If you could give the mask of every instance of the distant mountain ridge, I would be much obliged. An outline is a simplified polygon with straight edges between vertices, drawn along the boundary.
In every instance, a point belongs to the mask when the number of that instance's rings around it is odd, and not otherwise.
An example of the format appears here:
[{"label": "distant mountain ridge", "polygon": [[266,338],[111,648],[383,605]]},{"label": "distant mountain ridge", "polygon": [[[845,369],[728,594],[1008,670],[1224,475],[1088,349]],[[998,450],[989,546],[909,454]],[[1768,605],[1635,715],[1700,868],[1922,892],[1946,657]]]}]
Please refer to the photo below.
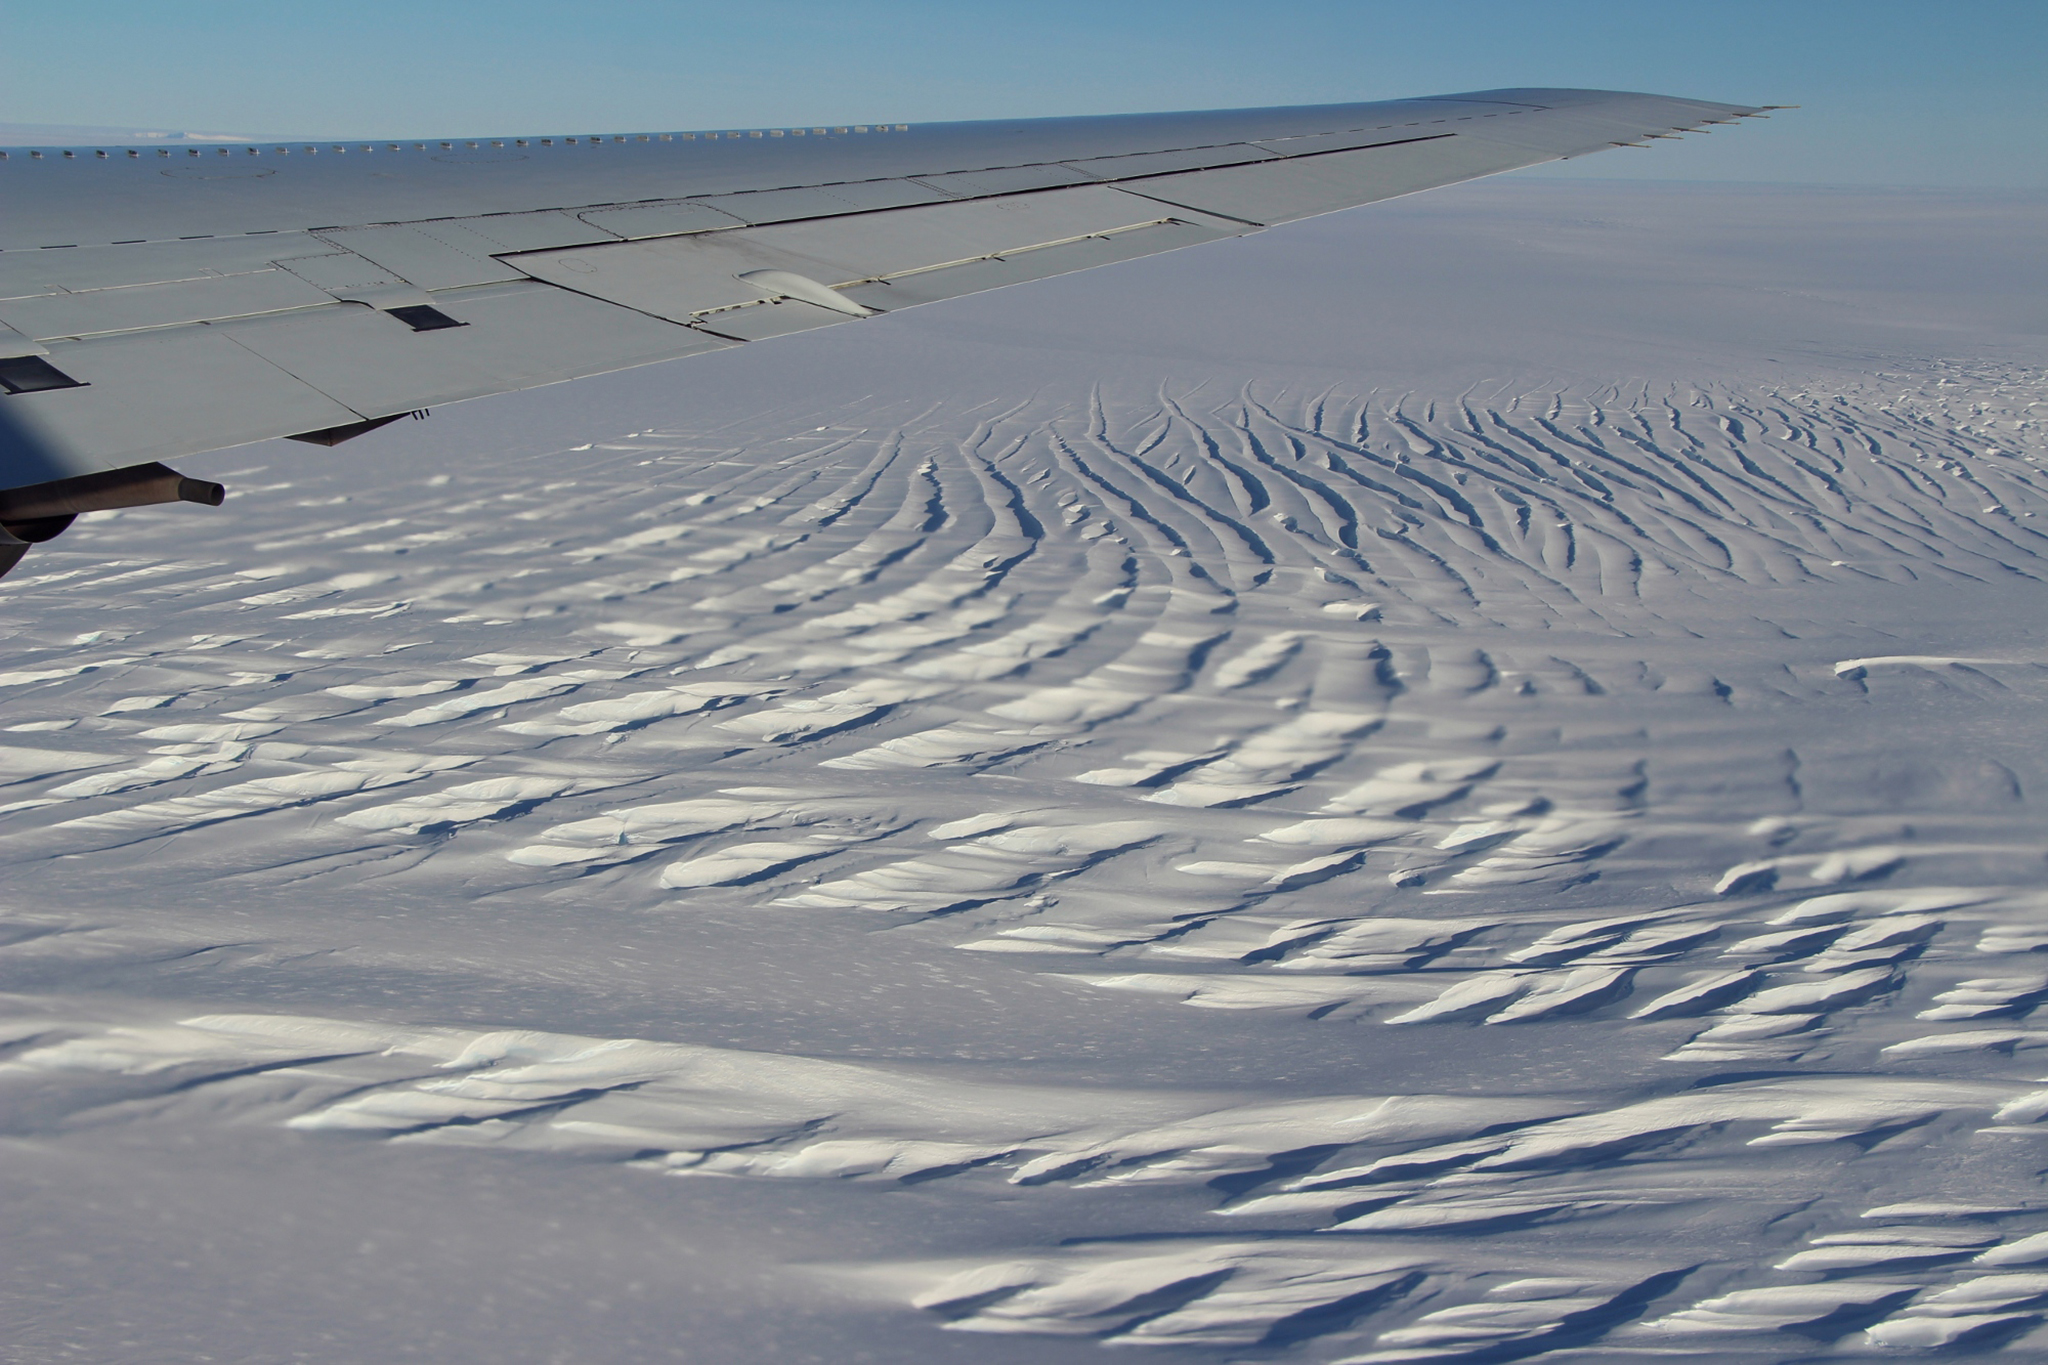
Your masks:
[{"label": "distant mountain ridge", "polygon": [[0,122],[0,144],[67,146],[102,144],[124,145],[161,142],[184,143],[249,143],[299,140],[295,137],[153,128],[139,128],[133,125],[109,126]]}]

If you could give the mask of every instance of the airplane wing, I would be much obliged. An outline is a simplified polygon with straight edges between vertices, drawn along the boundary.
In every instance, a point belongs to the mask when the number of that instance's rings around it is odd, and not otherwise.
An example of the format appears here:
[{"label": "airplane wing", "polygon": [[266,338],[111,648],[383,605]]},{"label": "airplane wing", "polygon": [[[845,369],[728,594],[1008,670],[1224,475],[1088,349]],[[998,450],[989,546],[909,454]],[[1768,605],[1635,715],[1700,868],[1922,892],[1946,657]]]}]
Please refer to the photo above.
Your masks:
[{"label": "airplane wing", "polygon": [[283,435],[330,445],[426,407],[725,348],[1190,245],[1532,164],[1626,146],[1765,112],[1759,108],[1618,92],[1515,89],[1376,103],[1194,113],[919,125],[889,123],[665,133],[219,145],[0,148],[0,573],[83,511],[178,500],[219,504],[221,486],[182,476],[160,462]]}]

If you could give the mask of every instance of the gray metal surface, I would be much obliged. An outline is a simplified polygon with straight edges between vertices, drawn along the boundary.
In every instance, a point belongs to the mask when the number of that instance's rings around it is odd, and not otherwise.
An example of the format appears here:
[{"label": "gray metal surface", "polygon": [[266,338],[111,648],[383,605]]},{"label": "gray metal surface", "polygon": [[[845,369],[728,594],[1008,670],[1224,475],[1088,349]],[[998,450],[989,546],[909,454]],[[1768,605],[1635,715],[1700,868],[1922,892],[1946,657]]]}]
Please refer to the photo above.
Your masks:
[{"label": "gray metal surface", "polygon": [[604,302],[523,280],[440,299],[436,304],[465,326],[417,333],[397,319],[365,305],[349,305],[226,324],[216,329],[250,352],[342,404],[353,414],[389,414],[717,349],[730,344],[712,336],[679,328]]},{"label": "gray metal surface", "polygon": [[[760,293],[739,276],[763,269],[786,270],[836,286],[974,260],[995,253],[1027,254],[1032,248],[1149,223],[1166,216],[1160,205],[1109,186],[1095,185],[982,200],[928,206],[507,257],[507,263],[547,283],[610,300],[674,322],[716,325],[710,311],[755,303]],[[1241,230],[1228,225],[1204,234],[1203,240]]]},{"label": "gray metal surface", "polygon": [[[220,148],[0,148],[0,357],[39,354],[82,386],[0,395],[0,489],[373,419],[423,406],[632,366],[857,318],[802,281],[884,311],[1243,233],[1279,222],[1758,112],[1734,106],[1608,91],[1508,90],[1375,104],[920,126],[881,124],[663,134],[271,144]],[[393,311],[424,305],[463,325],[419,332]],[[786,272],[800,283],[771,298],[760,271]]]},{"label": "gray metal surface", "polygon": [[1137,181],[1129,186],[1130,191],[1159,201],[1261,225],[1280,223],[1527,165],[1528,159],[1503,143],[1447,137]]},{"label": "gray metal surface", "polygon": [[0,301],[0,319],[16,332],[43,342],[170,327],[182,323],[264,314],[328,304],[331,297],[285,269],[268,267],[258,270],[196,279],[39,295]]},{"label": "gray metal surface", "polygon": [[356,421],[361,415],[239,345],[220,327],[197,325],[71,343],[50,348],[64,371],[87,387],[15,394],[0,398],[0,463],[7,487],[33,484]]}]

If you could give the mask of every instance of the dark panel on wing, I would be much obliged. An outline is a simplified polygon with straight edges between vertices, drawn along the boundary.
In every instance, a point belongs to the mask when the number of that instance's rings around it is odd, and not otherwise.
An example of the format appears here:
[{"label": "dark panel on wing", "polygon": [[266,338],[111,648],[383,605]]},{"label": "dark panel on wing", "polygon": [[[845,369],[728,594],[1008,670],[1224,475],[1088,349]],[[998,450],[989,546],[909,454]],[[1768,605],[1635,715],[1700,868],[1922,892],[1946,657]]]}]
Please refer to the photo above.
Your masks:
[{"label": "dark panel on wing", "polygon": [[26,355],[0,359],[0,391],[11,395],[69,388],[82,387],[83,383],[60,370],[41,355]]},{"label": "dark panel on wing", "polygon": [[290,435],[286,439],[308,444],[313,444],[331,448],[411,416],[424,415],[420,413],[399,413],[383,417],[363,420],[341,426]]}]

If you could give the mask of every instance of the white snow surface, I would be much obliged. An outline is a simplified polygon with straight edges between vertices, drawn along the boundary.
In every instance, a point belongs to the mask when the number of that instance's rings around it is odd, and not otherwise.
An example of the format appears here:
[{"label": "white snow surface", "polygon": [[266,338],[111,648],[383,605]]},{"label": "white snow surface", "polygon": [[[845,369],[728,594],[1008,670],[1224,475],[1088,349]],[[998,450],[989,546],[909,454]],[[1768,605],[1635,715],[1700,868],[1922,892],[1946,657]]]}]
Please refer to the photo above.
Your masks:
[{"label": "white snow surface", "polygon": [[194,466],[233,488],[228,505],[92,515],[0,583],[0,1121],[5,1362],[1091,1362],[1115,1346],[1188,1361],[1865,1360],[1946,1351],[2048,1356],[2048,1019],[2048,757],[2048,457],[2040,198],[1503,181],[718,356],[455,408],[330,451],[274,442]]}]

